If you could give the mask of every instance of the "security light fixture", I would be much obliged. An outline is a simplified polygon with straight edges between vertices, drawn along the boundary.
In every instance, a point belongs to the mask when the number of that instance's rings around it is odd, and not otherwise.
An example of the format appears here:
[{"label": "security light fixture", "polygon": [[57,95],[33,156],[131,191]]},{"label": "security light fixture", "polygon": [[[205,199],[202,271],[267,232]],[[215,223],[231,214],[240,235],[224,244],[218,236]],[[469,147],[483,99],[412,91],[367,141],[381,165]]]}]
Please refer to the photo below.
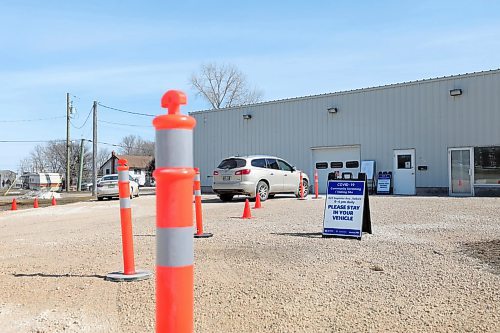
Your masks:
[{"label": "security light fixture", "polygon": [[337,111],[339,110],[335,107],[330,107],[332,108],[328,108],[327,111],[332,114],[339,112]]},{"label": "security light fixture", "polygon": [[243,119],[244,119],[248,120],[252,118],[252,115],[248,114],[243,114]]},{"label": "security light fixture", "polygon": [[462,89],[453,89],[449,91],[451,97],[452,96],[457,96],[462,95]]}]

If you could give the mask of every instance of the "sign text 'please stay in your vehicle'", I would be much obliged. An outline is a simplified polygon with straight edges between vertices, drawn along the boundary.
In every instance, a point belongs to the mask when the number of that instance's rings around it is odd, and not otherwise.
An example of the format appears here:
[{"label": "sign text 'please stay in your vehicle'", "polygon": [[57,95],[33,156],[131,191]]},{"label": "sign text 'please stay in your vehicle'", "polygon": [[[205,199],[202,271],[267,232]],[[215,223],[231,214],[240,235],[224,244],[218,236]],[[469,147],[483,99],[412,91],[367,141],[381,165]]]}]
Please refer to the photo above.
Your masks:
[{"label": "sign text 'please stay in your vehicle'", "polygon": [[362,234],[363,212],[364,205],[365,185],[363,181],[346,180],[328,181],[327,198],[325,208],[323,232],[324,235],[351,237],[360,238]]}]

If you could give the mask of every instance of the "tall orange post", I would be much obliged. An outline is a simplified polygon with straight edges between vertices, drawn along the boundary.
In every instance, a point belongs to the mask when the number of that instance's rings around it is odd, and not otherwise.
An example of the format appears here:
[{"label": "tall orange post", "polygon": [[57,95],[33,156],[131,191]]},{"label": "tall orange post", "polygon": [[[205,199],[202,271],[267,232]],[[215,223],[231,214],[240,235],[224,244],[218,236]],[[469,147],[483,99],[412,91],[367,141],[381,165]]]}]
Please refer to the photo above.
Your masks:
[{"label": "tall orange post", "polygon": [[170,90],[164,94],[161,100],[161,106],[168,109],[168,114],[158,116],[152,121],[156,131],[155,153],[156,161],[156,169],[153,174],[157,182],[156,195],[156,267],[156,332],[193,333],[194,283],[193,216],[192,204],[193,184],[195,173],[193,167],[193,130],[196,125],[196,120],[192,117],[180,114],[180,105],[187,102],[186,96],[182,91]]},{"label": "tall orange post", "polygon": [[319,190],[319,183],[317,170],[315,169],[314,177],[314,181],[315,197],[312,199],[319,199],[320,197],[318,196]]},{"label": "tall orange post", "polygon": [[121,232],[122,236],[123,258],[124,268],[123,272],[114,272],[107,275],[105,279],[112,281],[121,281],[142,280],[150,277],[152,274],[146,271],[136,271],[134,259],[133,238],[132,225],[131,202],[131,195],[129,175],[129,169],[126,159],[120,159],[118,162],[118,183],[120,206]]},{"label": "tall orange post", "polygon": [[194,187],[195,205],[196,223],[196,228],[197,230],[194,236],[196,238],[208,238],[214,235],[210,233],[204,233],[203,230],[202,204],[200,172],[198,168],[194,168],[195,172]]}]

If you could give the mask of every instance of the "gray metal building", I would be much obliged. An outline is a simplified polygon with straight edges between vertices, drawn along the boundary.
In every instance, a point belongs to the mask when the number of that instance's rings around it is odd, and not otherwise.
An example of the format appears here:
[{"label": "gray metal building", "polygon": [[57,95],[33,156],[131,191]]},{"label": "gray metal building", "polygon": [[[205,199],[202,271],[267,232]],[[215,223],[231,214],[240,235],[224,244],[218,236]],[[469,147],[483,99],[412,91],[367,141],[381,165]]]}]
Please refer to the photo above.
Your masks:
[{"label": "gray metal building", "polygon": [[320,191],[324,190],[327,172],[337,171],[357,173],[366,161],[375,161],[375,175],[380,171],[391,171],[393,175],[393,188],[395,194],[445,193],[458,196],[493,195],[500,193],[500,69],[333,93],[259,103],[251,105],[217,110],[199,111],[190,114],[198,121],[194,133],[194,160],[202,175],[202,187],[210,189],[212,171],[223,158],[233,155],[266,154],[280,156],[310,175],[317,169],[320,177]]}]

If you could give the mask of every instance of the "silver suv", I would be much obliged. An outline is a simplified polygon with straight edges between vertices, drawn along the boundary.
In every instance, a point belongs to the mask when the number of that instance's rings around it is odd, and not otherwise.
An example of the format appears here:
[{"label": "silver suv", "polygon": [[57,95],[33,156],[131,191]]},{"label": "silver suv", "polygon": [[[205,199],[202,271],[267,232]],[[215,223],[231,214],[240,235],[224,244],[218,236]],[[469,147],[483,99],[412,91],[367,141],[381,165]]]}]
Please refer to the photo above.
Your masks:
[{"label": "silver suv", "polygon": [[[235,156],[224,159],[213,172],[213,183],[212,188],[222,201],[231,201],[234,195],[247,195],[253,198],[258,193],[262,201],[273,198],[275,194],[282,193],[290,193],[299,196],[300,171],[296,169],[283,159],[273,156],[256,155],[252,156]],[[302,172],[303,179],[304,197],[309,193],[309,179],[307,175]]]}]

